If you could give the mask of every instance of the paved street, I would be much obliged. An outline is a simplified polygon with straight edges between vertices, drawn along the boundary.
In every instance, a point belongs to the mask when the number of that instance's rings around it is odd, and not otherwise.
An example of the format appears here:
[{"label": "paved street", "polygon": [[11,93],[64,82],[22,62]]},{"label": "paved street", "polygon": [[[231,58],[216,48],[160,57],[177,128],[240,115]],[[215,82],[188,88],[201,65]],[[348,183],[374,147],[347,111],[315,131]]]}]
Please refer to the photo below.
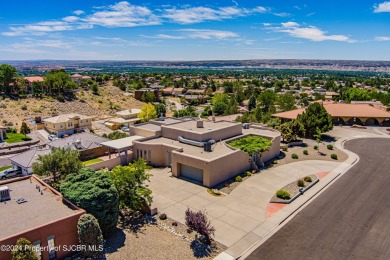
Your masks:
[{"label": "paved street", "polygon": [[390,227],[389,223],[390,209],[389,191],[390,181],[389,171],[390,167],[390,139],[381,139],[359,139],[346,142],[345,147],[360,156],[360,161],[337,181],[269,239],[252,253],[247,259],[390,259]]}]

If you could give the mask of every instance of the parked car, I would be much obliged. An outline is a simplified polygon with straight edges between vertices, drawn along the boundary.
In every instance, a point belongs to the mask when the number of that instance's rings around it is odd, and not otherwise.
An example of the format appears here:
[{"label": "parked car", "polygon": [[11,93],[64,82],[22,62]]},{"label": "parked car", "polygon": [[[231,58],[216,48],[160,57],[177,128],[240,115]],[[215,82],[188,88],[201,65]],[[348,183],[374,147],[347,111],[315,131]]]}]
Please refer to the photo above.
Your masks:
[{"label": "parked car", "polygon": [[52,134],[48,136],[48,139],[51,141],[59,139],[58,138],[56,135]]},{"label": "parked car", "polygon": [[16,169],[12,168],[10,169],[5,170],[1,172],[0,173],[0,179],[4,180],[5,179],[13,177],[16,177],[22,175],[22,173],[21,169]]},{"label": "parked car", "polygon": [[121,130],[125,132],[129,132],[130,130],[127,126],[123,126],[122,128],[121,126]]}]

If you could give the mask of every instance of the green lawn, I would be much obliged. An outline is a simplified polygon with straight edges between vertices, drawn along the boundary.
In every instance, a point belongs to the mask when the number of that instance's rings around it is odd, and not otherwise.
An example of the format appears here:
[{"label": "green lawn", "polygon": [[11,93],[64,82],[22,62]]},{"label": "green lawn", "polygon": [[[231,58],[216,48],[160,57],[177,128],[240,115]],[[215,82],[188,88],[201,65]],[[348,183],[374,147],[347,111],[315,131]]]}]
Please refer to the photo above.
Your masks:
[{"label": "green lawn", "polygon": [[259,152],[263,152],[267,150],[272,146],[272,142],[269,140],[265,138],[258,136],[253,135],[255,136],[250,136],[234,140],[228,143],[231,146],[242,150],[252,156],[254,153]]},{"label": "green lawn", "polygon": [[12,166],[2,166],[4,167],[0,167],[0,172],[8,169],[12,168]]},{"label": "green lawn", "polygon": [[7,137],[4,141],[7,143],[15,143],[27,141],[33,140],[29,137],[25,137],[25,135],[18,133],[7,133]]},{"label": "green lawn", "polygon": [[96,159],[93,159],[86,161],[83,162],[83,166],[86,166],[94,164],[100,162],[104,161],[103,160],[98,158],[94,158]]}]

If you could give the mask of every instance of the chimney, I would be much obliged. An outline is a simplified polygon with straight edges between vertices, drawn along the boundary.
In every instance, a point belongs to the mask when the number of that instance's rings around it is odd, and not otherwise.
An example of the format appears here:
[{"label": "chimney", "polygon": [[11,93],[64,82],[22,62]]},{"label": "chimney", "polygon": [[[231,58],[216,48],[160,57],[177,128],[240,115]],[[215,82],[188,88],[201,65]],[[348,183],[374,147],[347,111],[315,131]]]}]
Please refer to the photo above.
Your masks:
[{"label": "chimney", "polygon": [[203,121],[201,120],[196,121],[197,123],[197,128],[203,128],[204,126],[203,125]]}]

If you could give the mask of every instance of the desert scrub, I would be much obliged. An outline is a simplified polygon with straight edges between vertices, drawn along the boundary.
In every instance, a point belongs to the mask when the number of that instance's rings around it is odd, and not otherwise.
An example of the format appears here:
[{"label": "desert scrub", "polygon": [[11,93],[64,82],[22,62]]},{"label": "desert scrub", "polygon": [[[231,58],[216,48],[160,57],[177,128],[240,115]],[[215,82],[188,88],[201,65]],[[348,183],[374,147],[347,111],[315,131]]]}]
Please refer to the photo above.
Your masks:
[{"label": "desert scrub", "polygon": [[297,154],[296,155],[295,153],[291,155],[291,158],[294,159],[298,159],[299,158]]},{"label": "desert scrub", "polygon": [[276,193],[276,195],[278,198],[287,200],[291,198],[290,196],[291,196],[289,192],[285,190],[281,189],[280,191],[279,189]]}]

